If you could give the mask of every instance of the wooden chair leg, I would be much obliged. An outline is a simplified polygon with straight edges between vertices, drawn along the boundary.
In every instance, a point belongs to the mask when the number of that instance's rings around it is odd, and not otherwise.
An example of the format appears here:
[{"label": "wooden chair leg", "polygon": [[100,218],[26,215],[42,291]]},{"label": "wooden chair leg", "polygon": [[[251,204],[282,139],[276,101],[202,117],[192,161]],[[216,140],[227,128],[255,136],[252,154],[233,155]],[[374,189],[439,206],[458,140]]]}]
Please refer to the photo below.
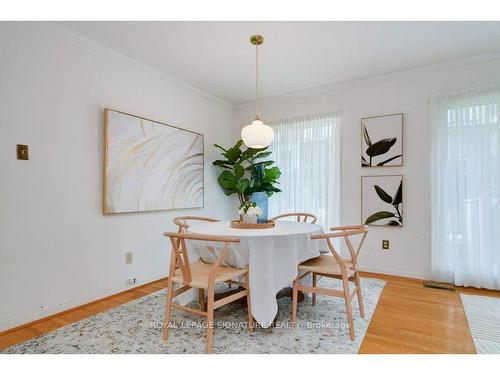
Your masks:
[{"label": "wooden chair leg", "polygon": [[[315,287],[317,286],[317,274],[313,272],[312,275],[312,286]],[[316,293],[313,292],[312,295],[312,306],[315,306],[316,302]]]},{"label": "wooden chair leg", "polygon": [[173,282],[172,282],[170,277],[168,278],[167,289],[167,294],[166,303],[165,316],[163,334],[163,340],[166,341],[168,340],[169,328],[171,313],[171,308],[173,292]]},{"label": "wooden chair leg", "polygon": [[200,288],[198,289],[200,309],[204,311],[206,311],[205,291],[205,289]]},{"label": "wooden chair leg", "polygon": [[364,305],[362,296],[361,285],[359,274],[359,272],[356,272],[355,277],[355,282],[357,289],[357,295],[359,308],[360,312],[360,315],[363,319],[365,316],[364,309]]},{"label": "wooden chair leg", "polygon": [[354,330],[354,324],[353,319],[352,306],[349,288],[349,283],[348,278],[344,276],[342,279],[343,284],[344,296],[347,314],[349,326],[349,332],[351,341],[352,339],[353,341],[355,337]]},{"label": "wooden chair leg", "polygon": [[206,354],[212,353],[212,341],[213,331],[214,309],[214,285],[210,284],[208,287],[207,306],[207,329],[206,340],[207,338],[206,345]]},{"label": "wooden chair leg", "polygon": [[247,306],[248,322],[249,326],[248,327],[249,332],[253,332],[253,319],[251,307],[251,298],[250,291],[249,278],[249,274],[248,271],[245,277],[245,287],[247,291],[247,297],[246,295],[247,301]]},{"label": "wooden chair leg", "polygon": [[298,277],[294,280],[293,285],[292,304],[292,322],[295,325],[297,318],[296,320],[297,310],[298,288],[298,283],[299,279]]}]

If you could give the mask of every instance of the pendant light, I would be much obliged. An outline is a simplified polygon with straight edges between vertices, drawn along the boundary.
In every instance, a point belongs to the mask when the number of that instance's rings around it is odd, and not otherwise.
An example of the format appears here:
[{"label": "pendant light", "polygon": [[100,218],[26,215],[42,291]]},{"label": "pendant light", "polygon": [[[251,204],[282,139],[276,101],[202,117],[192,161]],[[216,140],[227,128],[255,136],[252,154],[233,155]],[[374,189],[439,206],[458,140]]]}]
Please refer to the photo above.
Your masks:
[{"label": "pendant light", "polygon": [[253,35],[250,39],[251,43],[256,46],[256,116],[252,123],[244,127],[241,132],[241,137],[246,146],[250,148],[260,149],[268,147],[272,142],[274,134],[273,129],[269,126],[264,124],[260,117],[260,87],[259,64],[259,45],[263,44],[264,38],[260,35]]}]

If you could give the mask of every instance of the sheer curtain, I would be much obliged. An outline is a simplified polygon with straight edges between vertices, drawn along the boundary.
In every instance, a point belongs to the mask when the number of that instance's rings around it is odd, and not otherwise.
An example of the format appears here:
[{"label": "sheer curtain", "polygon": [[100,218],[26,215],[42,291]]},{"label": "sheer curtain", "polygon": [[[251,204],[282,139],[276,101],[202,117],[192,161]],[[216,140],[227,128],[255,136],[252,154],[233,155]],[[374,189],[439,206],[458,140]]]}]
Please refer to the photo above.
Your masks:
[{"label": "sheer curtain", "polygon": [[340,211],[339,201],[340,193],[340,118],[334,114],[307,117],[282,120],[270,123],[274,130],[274,139],[271,145],[272,157],[281,171],[280,186],[283,192],[273,195],[269,201],[269,217],[289,212],[307,212],[316,215],[318,219],[317,223],[327,228],[338,223]]},{"label": "sheer curtain", "polygon": [[499,119],[500,103],[500,88],[494,87],[486,89],[463,91],[434,98],[432,103],[432,276],[434,280],[454,283],[455,285],[472,286],[480,288],[500,289],[500,123]]}]

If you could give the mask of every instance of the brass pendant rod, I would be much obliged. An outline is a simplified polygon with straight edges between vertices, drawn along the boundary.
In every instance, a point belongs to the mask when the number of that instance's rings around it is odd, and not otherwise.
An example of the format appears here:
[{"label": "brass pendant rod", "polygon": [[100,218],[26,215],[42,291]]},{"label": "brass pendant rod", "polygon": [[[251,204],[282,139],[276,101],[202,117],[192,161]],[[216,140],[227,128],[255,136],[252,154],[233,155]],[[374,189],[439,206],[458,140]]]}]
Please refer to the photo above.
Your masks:
[{"label": "brass pendant rod", "polygon": [[264,40],[264,38],[260,35],[252,35],[250,39],[251,43],[256,46],[256,116],[255,120],[260,120],[260,98],[261,84],[260,80],[259,57],[259,45],[263,44]]},{"label": "brass pendant rod", "polygon": [[260,86],[259,65],[259,46],[257,43],[256,48],[256,118],[260,118]]}]

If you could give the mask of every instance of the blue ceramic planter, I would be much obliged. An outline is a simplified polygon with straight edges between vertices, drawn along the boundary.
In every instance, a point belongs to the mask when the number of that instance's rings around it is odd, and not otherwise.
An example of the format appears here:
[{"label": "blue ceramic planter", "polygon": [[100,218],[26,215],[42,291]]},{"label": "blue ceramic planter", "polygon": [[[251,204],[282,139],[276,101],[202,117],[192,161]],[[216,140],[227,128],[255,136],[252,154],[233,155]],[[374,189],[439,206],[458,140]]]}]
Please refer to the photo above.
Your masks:
[{"label": "blue ceramic planter", "polygon": [[257,206],[261,208],[262,212],[262,214],[257,217],[257,222],[260,223],[264,223],[268,221],[268,197],[266,193],[262,192],[256,192],[252,194],[251,199],[252,202],[256,203]]}]

